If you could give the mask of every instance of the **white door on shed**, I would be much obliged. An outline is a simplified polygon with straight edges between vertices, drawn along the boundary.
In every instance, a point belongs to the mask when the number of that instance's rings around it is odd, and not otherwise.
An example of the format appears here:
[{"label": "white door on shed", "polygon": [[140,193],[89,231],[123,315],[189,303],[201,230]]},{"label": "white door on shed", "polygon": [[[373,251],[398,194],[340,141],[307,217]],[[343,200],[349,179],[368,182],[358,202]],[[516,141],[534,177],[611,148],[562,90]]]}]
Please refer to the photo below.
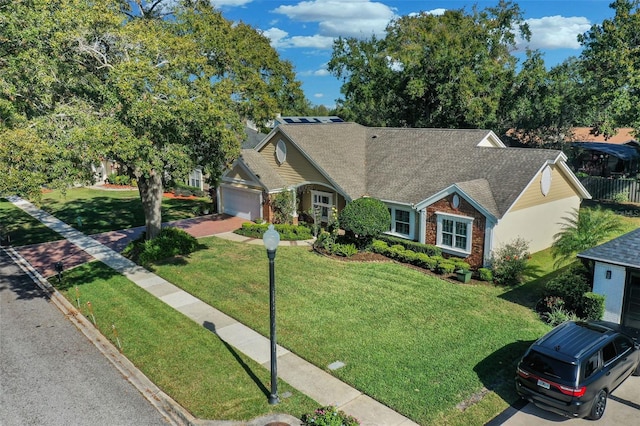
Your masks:
[{"label": "white door on shed", "polygon": [[228,215],[240,217],[249,220],[253,220],[261,218],[261,192],[236,187],[222,186],[221,189],[223,212]]}]

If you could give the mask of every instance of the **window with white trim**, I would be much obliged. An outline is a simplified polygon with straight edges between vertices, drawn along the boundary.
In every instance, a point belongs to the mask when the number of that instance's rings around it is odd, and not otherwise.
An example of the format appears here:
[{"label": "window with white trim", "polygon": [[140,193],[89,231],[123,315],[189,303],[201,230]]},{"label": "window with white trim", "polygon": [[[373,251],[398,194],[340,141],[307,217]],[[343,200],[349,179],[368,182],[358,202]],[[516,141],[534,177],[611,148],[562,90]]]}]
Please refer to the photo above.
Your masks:
[{"label": "window with white trim", "polygon": [[202,173],[201,169],[194,169],[189,175],[189,185],[193,187],[196,187],[202,189]]},{"label": "window with white trim", "polygon": [[442,248],[446,251],[452,252],[456,254],[470,254],[471,250],[473,218],[437,212],[437,246]]},{"label": "window with white trim", "polygon": [[413,225],[414,221],[413,217],[414,215],[412,210],[408,209],[399,208],[399,207],[390,206],[389,211],[391,219],[390,228],[389,233],[396,234],[408,238],[413,238]]},{"label": "window with white trim", "polygon": [[328,222],[331,211],[334,206],[333,201],[333,194],[325,192],[317,191],[311,191],[312,195],[312,207],[315,214],[317,214],[316,220],[319,220],[323,222]]}]

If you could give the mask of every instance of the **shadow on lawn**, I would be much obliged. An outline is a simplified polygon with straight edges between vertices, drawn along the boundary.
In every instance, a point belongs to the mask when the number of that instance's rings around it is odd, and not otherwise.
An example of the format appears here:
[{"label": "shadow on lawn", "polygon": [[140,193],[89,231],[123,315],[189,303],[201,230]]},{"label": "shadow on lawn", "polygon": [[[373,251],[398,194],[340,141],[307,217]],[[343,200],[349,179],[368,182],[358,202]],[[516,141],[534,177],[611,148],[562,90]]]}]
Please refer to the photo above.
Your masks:
[{"label": "shadow on lawn", "polygon": [[498,297],[531,309],[535,309],[537,303],[543,296],[545,284],[563,271],[566,267],[560,268],[545,274],[543,268],[529,265],[525,274],[527,281],[523,284],[512,288],[506,291]]},{"label": "shadow on lawn", "polygon": [[509,344],[497,350],[489,355],[475,366],[474,370],[486,389],[494,392],[507,403],[512,404],[519,399],[515,389],[515,385],[514,380],[516,368],[519,361],[533,341],[517,341]]},{"label": "shadow on lawn", "polygon": [[97,280],[102,280],[107,281],[116,276],[120,276],[120,273],[111,268],[106,265],[102,267],[84,267],[86,264],[62,273],[62,279],[60,282],[55,275],[48,278],[49,283],[54,286],[57,290],[62,291],[71,289],[76,286],[80,287],[86,284],[89,284]]},{"label": "shadow on lawn", "polygon": [[[223,340],[219,338],[222,343],[236,360],[238,363],[257,386],[264,394],[266,398],[270,395],[270,391],[266,387],[255,374],[251,369],[244,361],[233,347]],[[216,329],[214,324],[208,321],[203,322],[203,327],[216,334]]]}]

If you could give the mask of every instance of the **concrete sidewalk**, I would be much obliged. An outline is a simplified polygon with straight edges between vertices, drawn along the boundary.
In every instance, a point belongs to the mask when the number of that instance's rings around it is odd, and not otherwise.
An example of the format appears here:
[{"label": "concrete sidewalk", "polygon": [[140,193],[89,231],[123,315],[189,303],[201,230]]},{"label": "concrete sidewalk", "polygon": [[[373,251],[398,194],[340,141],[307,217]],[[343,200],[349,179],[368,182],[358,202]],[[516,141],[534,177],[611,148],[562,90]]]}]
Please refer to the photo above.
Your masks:
[{"label": "concrete sidewalk", "polygon": [[[223,340],[268,369],[270,369],[270,340],[156,275],[125,258],[115,251],[82,233],[18,197],[10,197],[9,201],[60,234],[73,244],[94,258],[108,265],[148,292],[201,325],[214,332]],[[358,418],[362,425],[400,425],[404,426],[417,424],[412,421],[337,379],[325,371],[307,362],[286,349],[278,346],[277,351],[279,377],[301,392],[307,395],[322,405],[334,405],[348,414]],[[216,235],[225,238],[257,244],[262,244],[262,240],[250,239],[228,232]],[[307,245],[311,242],[281,242],[281,245]]]}]

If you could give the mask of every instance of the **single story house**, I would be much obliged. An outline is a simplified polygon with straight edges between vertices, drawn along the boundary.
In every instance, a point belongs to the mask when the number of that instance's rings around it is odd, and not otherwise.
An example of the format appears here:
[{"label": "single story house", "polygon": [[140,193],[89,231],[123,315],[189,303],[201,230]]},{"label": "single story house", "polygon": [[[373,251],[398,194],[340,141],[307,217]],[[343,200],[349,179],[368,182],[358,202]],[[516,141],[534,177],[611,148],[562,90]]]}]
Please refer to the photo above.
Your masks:
[{"label": "single story house", "polygon": [[533,252],[550,247],[555,234],[561,230],[562,219],[579,207],[582,199],[591,197],[566,164],[566,156],[560,151],[540,149],[509,148],[490,130],[468,130],[365,127],[356,123],[297,123],[279,124],[255,148],[242,150],[241,156],[223,175],[218,191],[219,211],[251,220],[260,219],[271,221],[270,196],[283,191],[291,191],[295,198],[292,214],[295,218],[312,211],[320,211],[321,220],[326,220],[333,207],[339,211],[351,200],[366,196],[382,200],[389,208],[392,219],[389,234],[441,247],[446,254],[464,258],[474,267],[486,265],[494,249],[519,237],[527,240]]},{"label": "single story house", "polygon": [[593,262],[593,276],[592,291],[605,296],[605,309],[604,320],[614,322],[629,327],[640,330],[640,228],[578,254],[577,258]]}]

